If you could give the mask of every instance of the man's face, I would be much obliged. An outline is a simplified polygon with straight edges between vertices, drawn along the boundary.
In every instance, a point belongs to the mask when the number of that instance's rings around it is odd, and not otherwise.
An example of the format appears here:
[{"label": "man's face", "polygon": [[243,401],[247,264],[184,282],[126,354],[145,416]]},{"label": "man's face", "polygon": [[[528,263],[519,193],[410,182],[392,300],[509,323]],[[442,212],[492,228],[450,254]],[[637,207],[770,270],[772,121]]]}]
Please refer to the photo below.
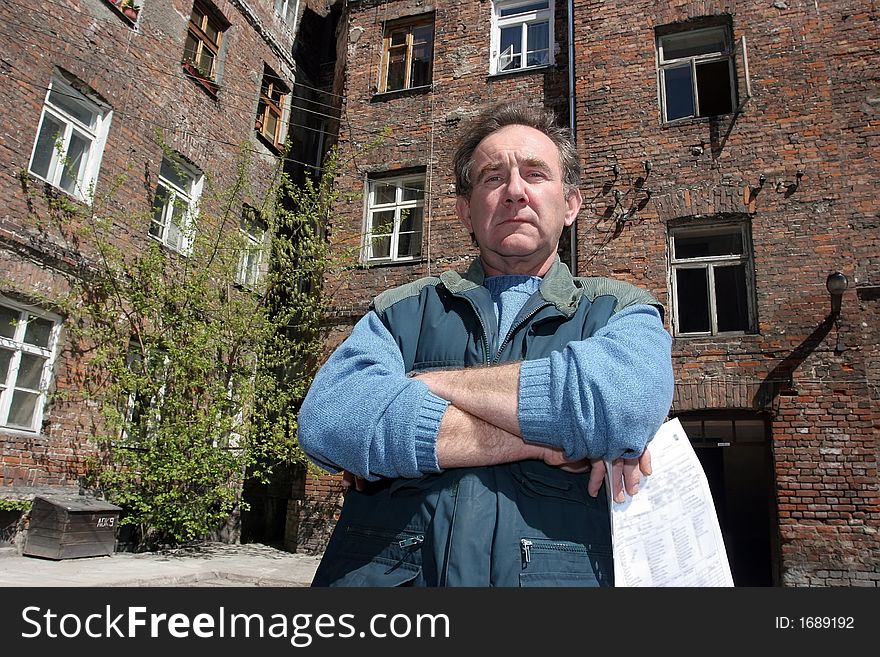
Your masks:
[{"label": "man's face", "polygon": [[470,198],[458,196],[455,209],[463,224],[476,238],[487,274],[523,274],[544,275],[555,260],[558,244],[563,228],[573,223],[582,202],[580,192],[575,190],[565,195],[558,147],[543,133],[527,126],[511,125],[498,130],[482,140],[474,151],[471,178],[473,182]]}]

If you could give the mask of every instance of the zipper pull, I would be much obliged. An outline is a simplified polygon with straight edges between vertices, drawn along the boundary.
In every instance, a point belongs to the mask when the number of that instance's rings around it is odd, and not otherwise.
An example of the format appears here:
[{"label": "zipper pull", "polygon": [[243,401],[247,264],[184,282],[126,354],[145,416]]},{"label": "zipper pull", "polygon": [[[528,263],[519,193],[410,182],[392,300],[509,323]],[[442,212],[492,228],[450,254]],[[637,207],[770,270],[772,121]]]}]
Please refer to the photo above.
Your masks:
[{"label": "zipper pull", "polygon": [[424,540],[424,535],[416,535],[399,541],[398,543],[401,548],[405,548],[410,547],[421,544]]},{"label": "zipper pull", "polygon": [[533,544],[532,540],[525,539],[521,539],[521,548],[524,566],[530,563],[530,551]]}]

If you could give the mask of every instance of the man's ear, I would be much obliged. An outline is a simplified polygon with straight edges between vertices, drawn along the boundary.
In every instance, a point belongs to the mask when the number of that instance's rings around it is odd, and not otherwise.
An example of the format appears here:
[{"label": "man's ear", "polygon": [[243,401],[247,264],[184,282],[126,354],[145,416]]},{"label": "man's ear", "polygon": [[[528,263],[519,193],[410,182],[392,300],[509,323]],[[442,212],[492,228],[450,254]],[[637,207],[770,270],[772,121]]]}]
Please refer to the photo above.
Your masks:
[{"label": "man's ear", "polygon": [[458,217],[461,222],[468,231],[468,232],[473,233],[472,224],[470,214],[470,205],[467,197],[460,195],[456,197],[455,211]]},{"label": "man's ear", "polygon": [[570,226],[575,220],[579,212],[583,202],[582,196],[580,191],[578,188],[574,188],[566,197],[566,203],[567,207],[565,217],[565,225]]}]

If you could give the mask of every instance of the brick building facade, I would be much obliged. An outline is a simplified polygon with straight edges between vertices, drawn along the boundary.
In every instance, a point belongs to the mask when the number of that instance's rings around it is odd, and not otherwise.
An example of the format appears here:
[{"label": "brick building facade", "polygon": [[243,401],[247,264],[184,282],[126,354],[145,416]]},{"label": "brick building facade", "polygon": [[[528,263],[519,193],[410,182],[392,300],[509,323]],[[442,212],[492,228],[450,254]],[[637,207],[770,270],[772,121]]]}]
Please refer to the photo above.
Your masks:
[{"label": "brick building facade", "polygon": [[[362,265],[326,281],[336,307],[328,347],[338,345],[378,291],[414,278],[466,267],[475,252],[455,216],[451,153],[460,121],[501,99],[522,99],[554,109],[573,127],[584,168],[582,191],[585,201],[565,255],[578,275],[608,275],[648,288],[663,302],[673,345],[676,391],[670,415],[681,418],[710,479],[737,585],[878,585],[878,357],[877,306],[880,203],[873,188],[880,160],[878,15],[860,3],[748,2],[702,0],[667,2],[595,2],[365,0],[347,2],[339,32],[341,114],[339,144],[345,165],[337,184],[347,194],[334,215],[332,238],[337,250],[354,249]],[[319,551],[326,542],[340,498],[338,477],[307,477],[300,509],[299,550]],[[838,314],[833,314],[825,278],[838,270],[848,278]]]},{"label": "brick building facade", "polygon": [[[250,154],[244,203],[258,203],[269,188],[282,157],[289,126],[296,146],[288,162],[303,169],[318,161],[306,150],[318,147],[324,124],[301,98],[316,95],[315,81],[297,70],[294,33],[304,16],[315,31],[314,10],[326,16],[328,2],[281,0],[61,0],[32,3],[14,0],[0,4],[0,161],[3,173],[0,183],[0,394],[0,496],[15,500],[29,499],[35,492],[76,491],[85,461],[97,450],[92,427],[98,408],[78,395],[82,371],[63,317],[52,312],[51,299],[65,290],[65,273],[85,257],[32,217],[47,215],[46,197],[64,198],[83,207],[109,193],[125,175],[109,202],[115,218],[143,216],[145,221],[117,219],[111,234],[122,250],[141,250],[154,239],[186,256],[186,240],[176,228],[171,197],[196,205],[209,177],[214,189],[225,189],[237,179],[242,145]],[[200,206],[210,211],[215,200],[205,193]],[[312,78],[320,78],[320,67],[308,65]],[[26,195],[25,186],[39,193]]]}]

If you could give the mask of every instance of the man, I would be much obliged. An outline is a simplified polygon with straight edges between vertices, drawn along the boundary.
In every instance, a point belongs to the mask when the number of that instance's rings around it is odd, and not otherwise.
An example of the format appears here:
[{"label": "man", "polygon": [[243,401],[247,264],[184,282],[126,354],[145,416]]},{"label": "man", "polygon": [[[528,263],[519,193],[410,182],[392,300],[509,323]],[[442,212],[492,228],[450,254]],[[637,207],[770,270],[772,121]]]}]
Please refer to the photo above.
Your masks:
[{"label": "man", "polygon": [[628,284],[600,278],[575,279],[556,255],[561,232],[575,220],[581,205],[578,157],[570,138],[549,112],[502,104],[479,116],[461,139],[455,158],[457,213],[481,253],[464,276],[450,271],[384,292],[318,373],[299,413],[299,444],[315,462],[358,483],[347,492],[339,520],[312,585],[317,586],[605,586],[613,584],[608,501],[601,489],[605,469],[601,459],[614,460],[614,496],[636,493],[640,471],[651,472],[646,445],[665,418],[672,400],[671,338],[664,328],[659,304],[647,293]]}]

